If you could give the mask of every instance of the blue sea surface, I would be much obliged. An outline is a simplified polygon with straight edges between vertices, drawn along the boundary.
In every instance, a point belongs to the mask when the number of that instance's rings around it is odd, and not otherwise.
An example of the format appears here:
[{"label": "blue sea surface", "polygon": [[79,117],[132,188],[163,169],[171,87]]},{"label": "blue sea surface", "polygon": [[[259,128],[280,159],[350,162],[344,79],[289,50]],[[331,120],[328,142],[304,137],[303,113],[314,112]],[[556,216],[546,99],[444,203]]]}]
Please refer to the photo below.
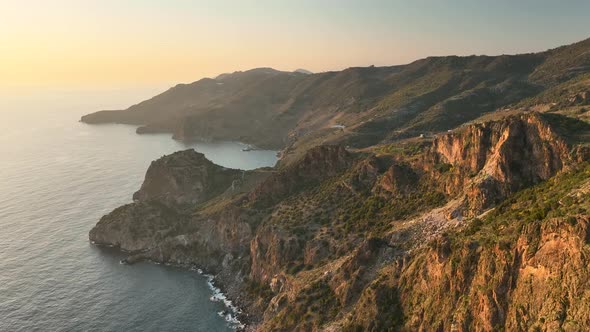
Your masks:
[{"label": "blue sea surface", "polygon": [[12,96],[0,100],[0,331],[232,331],[231,326],[218,313],[226,309],[222,303],[210,301],[212,290],[208,287],[206,277],[185,269],[149,264],[123,265],[119,263],[123,256],[115,250],[96,247],[88,242],[88,232],[102,216],[118,206],[131,202],[132,193],[139,188],[150,162],[166,154],[189,148],[202,152],[211,160],[226,167],[248,169],[274,165],[277,159],[274,151],[242,151],[243,144],[230,142],[186,144],[172,140],[170,135],[136,135],[134,127],[122,125],[89,125],[77,122],[81,115],[104,108],[126,106],[149,95],[118,93],[84,94],[55,92],[36,97],[24,95]]}]

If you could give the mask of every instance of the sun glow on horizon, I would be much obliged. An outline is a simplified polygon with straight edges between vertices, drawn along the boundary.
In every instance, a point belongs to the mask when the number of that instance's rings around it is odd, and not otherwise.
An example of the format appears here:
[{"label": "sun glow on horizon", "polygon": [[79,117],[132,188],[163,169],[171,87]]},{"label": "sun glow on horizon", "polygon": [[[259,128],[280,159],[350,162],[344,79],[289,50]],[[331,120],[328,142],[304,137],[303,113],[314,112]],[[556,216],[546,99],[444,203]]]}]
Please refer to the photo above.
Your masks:
[{"label": "sun glow on horizon", "polygon": [[[499,20],[495,15],[504,14],[509,3],[503,2],[485,13],[482,6],[461,1],[461,12],[433,0],[411,4],[400,1],[333,1],[286,1],[252,0],[236,1],[224,0],[215,2],[178,0],[115,1],[71,0],[41,1],[28,0],[16,1],[0,0],[0,87],[53,86],[111,86],[158,85],[176,82],[190,82],[222,73],[259,67],[271,67],[283,70],[303,68],[316,72],[342,69],[351,66],[386,65],[402,64],[429,55],[488,53],[495,54],[542,50],[587,37],[590,32],[579,9],[572,8],[572,15],[560,15],[565,21],[553,20],[551,28],[542,29],[538,25],[545,20],[544,13],[528,13],[530,28],[545,39],[535,41],[527,29],[517,29],[509,14]],[[522,6],[514,6],[513,11],[523,10]],[[514,30],[510,36],[505,30]]]}]

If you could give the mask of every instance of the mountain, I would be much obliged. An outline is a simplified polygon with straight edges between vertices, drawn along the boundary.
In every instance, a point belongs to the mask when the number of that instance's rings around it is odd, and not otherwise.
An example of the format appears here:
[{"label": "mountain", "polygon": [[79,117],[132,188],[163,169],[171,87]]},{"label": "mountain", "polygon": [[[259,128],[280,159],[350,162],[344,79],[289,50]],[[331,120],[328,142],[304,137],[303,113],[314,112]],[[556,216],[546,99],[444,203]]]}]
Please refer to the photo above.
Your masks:
[{"label": "mountain", "polygon": [[214,79],[203,79],[193,83],[178,85],[161,94],[122,111],[104,111],[84,116],[81,121],[89,123],[117,122],[139,125],[138,133],[171,132],[177,140],[199,139],[238,140],[264,148],[285,149],[285,158],[293,160],[308,148],[323,143],[343,144],[360,148],[397,139],[444,131],[498,109],[510,106],[526,98],[532,98],[557,85],[566,83],[590,72],[590,60],[588,56],[590,40],[535,54],[455,57],[429,57],[403,66],[351,68],[342,71],[311,74],[277,71],[270,68],[261,68],[221,75]]},{"label": "mountain", "polygon": [[[225,75],[212,81],[235,89],[233,98],[253,103],[217,108],[220,128],[237,125],[236,118],[221,122],[223,114],[260,116],[247,124],[284,124],[281,130],[245,136],[253,141],[285,135],[283,155],[279,166],[248,171],[233,170],[216,165],[194,150],[181,151],[152,162],[134,201],[107,214],[89,233],[92,243],[117,246],[127,253],[130,264],[143,260],[199,267],[215,275],[217,284],[243,309],[242,320],[255,331],[496,331],[581,331],[590,329],[590,268],[590,76],[588,65],[589,40],[541,53],[511,56],[434,57],[397,67],[350,68],[344,71],[307,75],[262,69]],[[164,122],[159,105],[179,105],[177,90],[165,99],[160,95],[139,108],[89,117],[139,120],[151,118],[151,129]],[[166,110],[186,127],[181,138],[195,137],[193,129],[200,126],[199,134],[211,130],[212,112],[189,107],[183,111]],[[188,97],[198,90],[204,97],[193,103],[222,102],[201,87],[187,90]],[[292,102],[269,107],[268,98],[288,95]],[[274,93],[265,96],[258,89]],[[259,105],[255,111],[246,105]]]}]

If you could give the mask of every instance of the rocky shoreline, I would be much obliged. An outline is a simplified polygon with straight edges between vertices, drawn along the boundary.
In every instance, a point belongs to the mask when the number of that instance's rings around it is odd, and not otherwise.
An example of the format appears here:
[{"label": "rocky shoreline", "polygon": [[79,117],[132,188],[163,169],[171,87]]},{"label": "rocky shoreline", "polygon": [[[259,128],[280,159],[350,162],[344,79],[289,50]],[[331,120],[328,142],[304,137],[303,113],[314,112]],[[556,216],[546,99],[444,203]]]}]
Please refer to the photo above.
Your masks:
[{"label": "rocky shoreline", "polygon": [[143,256],[142,253],[126,251],[112,244],[102,244],[90,241],[91,244],[97,247],[102,247],[112,249],[116,249],[121,252],[128,254],[128,256],[120,261],[121,264],[128,265],[133,265],[139,263],[145,263],[169,266],[184,269],[188,271],[192,271],[197,273],[205,278],[208,286],[212,293],[209,299],[211,301],[223,303],[227,310],[217,313],[223,317],[231,328],[237,331],[246,331],[247,327],[251,325],[250,317],[244,308],[247,308],[246,304],[239,302],[240,297],[233,298],[228,295],[228,289],[230,289],[218,276],[205,270],[201,267],[195,264],[174,262],[156,261]]},{"label": "rocky shoreline", "polygon": [[[536,243],[549,243],[552,237],[523,226],[507,232],[502,239],[487,239],[525,220],[550,216],[548,206],[521,212],[519,219],[496,226],[510,206],[501,205],[508,199],[519,205],[516,194],[540,186],[559,176],[585,176],[583,169],[588,156],[587,148],[569,143],[575,139],[570,130],[567,140],[560,133],[566,119],[535,113],[524,113],[495,120],[472,124],[437,137],[382,146],[371,150],[352,152],[342,146],[324,145],[312,148],[295,161],[278,167],[245,171],[224,168],[214,164],[193,150],[180,151],[152,162],[140,190],[133,195],[134,202],[118,208],[101,219],[88,235],[95,243],[115,246],[129,253],[127,262],[149,261],[204,270],[215,292],[214,298],[235,308],[243,329],[261,331],[292,330],[379,330],[394,326],[410,330],[447,329],[461,322],[466,329],[492,327],[500,323],[500,315],[484,315],[499,310],[480,286],[519,276],[510,266],[513,257],[525,257],[522,251]],[[501,310],[515,310],[526,298],[518,298],[512,303],[501,283],[495,292],[504,298]],[[484,303],[465,308],[471,316],[453,316],[462,296],[470,303]],[[576,234],[585,230],[571,229],[560,219],[554,219],[561,232]],[[498,264],[499,276],[480,268],[480,264]],[[584,181],[562,180],[576,190],[585,190]],[[585,215],[570,215],[572,224],[586,225]],[[546,202],[570,202],[583,206],[584,201],[560,197]],[[449,282],[458,282],[452,292],[445,290]],[[569,244],[573,252],[581,249],[581,243]],[[547,259],[546,253],[525,253]],[[522,258],[521,266],[535,266]],[[491,235],[485,224],[493,225]],[[474,234],[486,239],[473,240]],[[434,308],[440,301],[441,311]]]}]

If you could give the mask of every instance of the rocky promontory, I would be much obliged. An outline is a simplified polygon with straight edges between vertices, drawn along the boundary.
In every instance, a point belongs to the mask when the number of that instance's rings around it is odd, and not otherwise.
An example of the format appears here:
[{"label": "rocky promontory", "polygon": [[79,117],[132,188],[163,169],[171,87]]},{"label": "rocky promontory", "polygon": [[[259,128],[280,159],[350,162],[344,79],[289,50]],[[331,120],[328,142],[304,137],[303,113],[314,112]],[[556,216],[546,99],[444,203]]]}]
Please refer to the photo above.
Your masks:
[{"label": "rocky promontory", "polygon": [[174,153],[156,160],[149,166],[142,186],[133,196],[133,200],[142,202],[151,201],[158,201],[170,207],[190,206],[201,203],[224,192],[230,188],[233,182],[241,179],[243,171],[218,166],[206,158],[203,154],[192,149]]},{"label": "rocky promontory", "polygon": [[[588,274],[580,269],[587,254],[588,188],[587,150],[574,129],[585,128],[562,117],[529,112],[471,124],[431,139],[412,140],[356,151],[335,145],[314,146],[297,160],[278,168],[243,171],[220,167],[193,150],[182,151],[157,159],[150,166],[133,203],[120,207],[102,218],[89,234],[91,242],[113,245],[129,252],[128,262],[146,260],[185,265],[195,265],[217,275],[217,283],[242,306],[250,329],[262,331],[291,330],[385,330],[389,328],[405,330],[491,330],[503,326],[523,330],[537,326],[588,327],[579,299],[590,287],[584,281]],[[532,297],[526,297],[528,279],[536,285]],[[557,269],[557,259],[568,267],[562,275]]]}]

